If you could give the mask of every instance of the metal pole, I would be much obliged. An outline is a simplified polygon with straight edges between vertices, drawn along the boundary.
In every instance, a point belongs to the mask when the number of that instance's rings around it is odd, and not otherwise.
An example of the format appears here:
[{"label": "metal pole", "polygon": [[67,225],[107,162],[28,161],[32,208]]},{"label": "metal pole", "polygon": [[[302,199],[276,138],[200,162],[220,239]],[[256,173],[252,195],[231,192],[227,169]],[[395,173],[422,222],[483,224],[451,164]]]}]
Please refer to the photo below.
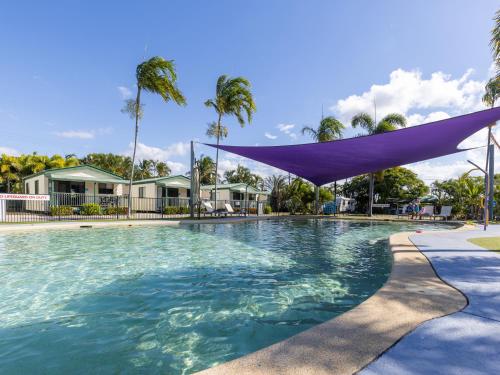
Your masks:
[{"label": "metal pole", "polygon": [[190,207],[190,218],[194,218],[194,213],[195,215],[194,208],[194,192],[195,188],[194,183],[194,167],[195,163],[194,146],[194,142],[192,141],[190,142],[191,150],[191,154],[190,175],[190,197],[189,201]]},{"label": "metal pole", "polygon": [[489,208],[488,206],[489,218],[491,222],[494,218],[494,148],[494,144],[490,144],[489,149],[489,179],[488,177],[489,183],[489,195],[488,202]]},{"label": "metal pole", "polygon": [[[484,231],[486,231],[488,222],[488,200],[487,191],[485,191],[485,200],[483,209],[483,213]],[[488,177],[488,172],[484,169],[480,167],[475,163],[469,160],[466,161],[468,162],[474,166],[479,170],[485,175],[486,187],[489,188]]]}]

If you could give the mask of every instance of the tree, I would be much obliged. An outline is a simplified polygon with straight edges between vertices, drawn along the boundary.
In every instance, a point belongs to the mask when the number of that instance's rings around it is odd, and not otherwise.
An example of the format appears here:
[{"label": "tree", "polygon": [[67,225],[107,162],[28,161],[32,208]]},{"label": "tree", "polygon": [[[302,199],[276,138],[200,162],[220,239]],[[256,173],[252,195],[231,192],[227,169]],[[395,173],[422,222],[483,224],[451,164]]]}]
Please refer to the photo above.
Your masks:
[{"label": "tree", "polygon": [[136,169],[136,171],[134,175],[134,180],[136,176],[139,179],[145,179],[150,178],[153,176],[152,172],[153,166],[153,162],[150,160],[145,159],[140,161],[134,169]]},{"label": "tree", "polygon": [[[318,128],[316,129],[307,126],[302,128],[302,134],[308,134],[317,142],[326,142],[336,140],[342,138],[342,133],[345,127],[342,123],[333,116],[330,116],[322,119]],[[315,187],[315,193],[317,202],[316,207],[316,213],[318,213],[319,193],[319,187]],[[334,196],[336,199],[336,190],[337,192],[336,180],[334,183]]]},{"label": "tree", "polygon": [[170,175],[171,171],[170,167],[164,162],[155,161],[153,162],[155,175],[157,177],[165,177]]},{"label": "tree", "polygon": [[17,157],[4,154],[2,154],[0,158],[0,183],[5,185],[7,194],[11,192],[12,184],[20,180],[19,173],[21,169],[21,165],[20,164]]},{"label": "tree", "polygon": [[[381,200],[385,202],[390,198],[397,200],[412,200],[420,197],[428,192],[428,188],[425,184],[415,173],[408,169],[403,167],[388,168],[384,173],[384,179],[374,187],[374,193],[379,196]],[[366,175],[362,175],[353,178],[342,186],[343,195],[356,199],[356,209],[362,211],[368,207],[369,201],[369,180],[367,180]]]},{"label": "tree", "polygon": [[495,14],[494,20],[495,24],[492,33],[490,44],[495,62],[497,71],[496,80],[500,79],[500,9]]},{"label": "tree", "polygon": [[[360,127],[366,130],[369,135],[379,134],[395,130],[401,127],[406,127],[406,119],[403,115],[395,113],[389,114],[386,116],[378,123],[367,113],[360,113],[352,118],[351,123],[352,127],[355,128]],[[372,212],[374,189],[374,184],[375,174],[370,172],[369,177],[369,192],[368,215],[371,216]],[[383,171],[377,173],[380,180],[383,176]]]},{"label": "tree", "polygon": [[123,177],[129,180],[130,174],[132,161],[130,157],[126,156],[113,154],[109,153],[108,154],[100,153],[93,153],[87,155],[79,161],[83,164],[93,165],[99,168],[109,171],[109,172]]},{"label": "tree", "polygon": [[487,106],[488,106],[492,108],[495,106],[495,102],[500,98],[500,78],[498,77],[494,77],[496,78],[491,78],[487,83],[485,87],[485,92],[482,98],[483,103]]},{"label": "tree", "polygon": [[264,186],[270,193],[270,203],[273,210],[274,211],[279,213],[281,205],[283,202],[286,189],[287,185],[286,180],[287,182],[287,177],[280,175],[274,175],[266,177],[264,181]]},{"label": "tree", "polygon": [[[219,145],[221,136],[224,134],[224,127],[221,122],[224,116],[235,116],[239,124],[243,127],[245,124],[244,114],[246,114],[247,122],[250,123],[254,112],[256,111],[256,106],[250,88],[250,82],[246,79],[242,77],[231,78],[226,75],[223,75],[218,78],[216,86],[216,93],[215,98],[206,101],[205,106],[213,108],[217,114],[217,118],[215,134],[217,141],[217,146]],[[215,176],[217,177],[218,173],[218,160],[219,148],[216,149]],[[215,198],[217,201],[217,178],[215,180]],[[225,133],[227,136],[227,127]]]},{"label": "tree", "polygon": [[262,180],[262,178],[255,174],[251,173],[250,169],[247,168],[239,164],[235,170],[229,170],[224,173],[225,180],[229,183],[244,183],[258,189],[258,186]]},{"label": "tree", "polygon": [[311,136],[316,142],[326,142],[336,140],[342,138],[342,133],[345,127],[342,123],[333,116],[329,116],[321,120],[320,124],[317,129],[312,128],[307,126],[302,128],[302,134],[307,134]]},{"label": "tree", "polygon": [[213,160],[208,156],[204,156],[202,155],[198,161],[199,174],[200,180],[200,184],[205,185],[210,185],[215,184],[216,179],[215,176],[215,164]]},{"label": "tree", "polygon": [[141,95],[142,91],[160,95],[165,102],[173,101],[179,105],[185,105],[186,101],[182,93],[177,87],[177,76],[173,60],[166,60],[162,57],[156,56],[138,65],[136,69],[136,80],[137,90],[136,99],[127,101],[122,111],[129,114],[131,118],[135,118],[135,123],[134,142],[130,173],[128,204],[128,218],[131,215],[132,183],[134,175],[134,166],[136,154],[139,125],[139,122],[143,115],[143,107],[141,101]]}]

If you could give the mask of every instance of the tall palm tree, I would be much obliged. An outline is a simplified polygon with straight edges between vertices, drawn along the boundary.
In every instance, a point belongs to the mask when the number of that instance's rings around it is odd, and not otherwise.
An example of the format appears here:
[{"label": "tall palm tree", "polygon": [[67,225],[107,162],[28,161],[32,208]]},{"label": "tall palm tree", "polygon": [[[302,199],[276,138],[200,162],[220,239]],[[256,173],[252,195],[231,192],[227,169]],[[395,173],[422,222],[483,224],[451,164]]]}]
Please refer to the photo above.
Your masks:
[{"label": "tall palm tree", "polygon": [[[379,134],[395,130],[398,128],[406,127],[407,122],[405,117],[403,115],[395,113],[389,114],[377,122],[367,113],[362,112],[352,118],[351,123],[352,127],[355,128],[360,127],[366,130],[369,135]],[[373,172],[369,174],[369,198],[368,215],[372,216],[373,199],[374,191],[374,180],[375,176]],[[379,173],[382,176],[383,171]]]},{"label": "tall palm tree", "polygon": [[[235,116],[239,124],[243,127],[245,124],[244,114],[246,114],[247,122],[251,122],[253,113],[257,110],[250,88],[251,86],[249,81],[242,77],[231,78],[226,75],[221,75],[217,81],[215,98],[206,101],[205,106],[213,108],[216,112],[217,118],[215,134],[217,141],[217,145],[219,145],[221,136],[223,132],[224,127],[221,122],[224,116]],[[216,151],[215,174],[215,201],[217,201],[217,187],[218,165],[218,158],[219,150],[217,147]],[[227,136],[227,127],[226,134]]]},{"label": "tall palm tree", "polygon": [[[302,134],[307,134],[311,136],[316,142],[326,142],[331,141],[342,138],[342,133],[345,127],[339,120],[332,116],[327,117],[322,119],[317,129],[312,128],[307,126],[302,128]],[[318,213],[319,191],[319,186],[315,186],[315,196],[316,202],[315,206],[316,214]],[[337,185],[335,180],[334,185],[334,195],[336,200]]]},{"label": "tall palm tree", "polygon": [[500,80],[500,9],[495,14],[494,20],[495,24],[492,30],[492,34],[490,42],[490,45],[492,49],[494,59],[496,64],[497,72],[496,78]]},{"label": "tall palm tree", "polygon": [[141,101],[141,95],[142,91],[160,95],[165,102],[173,101],[179,105],[185,105],[186,101],[182,93],[177,87],[177,76],[173,60],[166,60],[162,57],[156,56],[138,65],[136,69],[136,78],[137,92],[135,101],[132,99],[127,101],[122,111],[129,114],[131,118],[135,118],[134,146],[130,169],[129,191],[128,198],[128,218],[131,214],[132,186],[133,179],[139,126],[139,122],[143,114],[143,107]]}]

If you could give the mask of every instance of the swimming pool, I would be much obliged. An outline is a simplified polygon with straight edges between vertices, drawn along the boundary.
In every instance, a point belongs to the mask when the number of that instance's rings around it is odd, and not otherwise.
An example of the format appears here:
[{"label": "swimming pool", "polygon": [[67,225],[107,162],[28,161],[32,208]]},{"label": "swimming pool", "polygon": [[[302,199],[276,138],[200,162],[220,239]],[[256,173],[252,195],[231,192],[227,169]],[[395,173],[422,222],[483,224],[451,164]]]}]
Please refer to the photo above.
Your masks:
[{"label": "swimming pool", "polygon": [[441,225],[315,220],[275,220],[248,223],[182,226],[178,228],[153,226],[41,231],[0,235],[0,368],[3,373],[49,373],[53,374],[82,373],[136,373],[181,374],[194,372],[257,350],[332,318],[356,306],[383,285],[390,272],[391,257],[387,249],[387,239],[390,234],[405,230],[449,228]]}]

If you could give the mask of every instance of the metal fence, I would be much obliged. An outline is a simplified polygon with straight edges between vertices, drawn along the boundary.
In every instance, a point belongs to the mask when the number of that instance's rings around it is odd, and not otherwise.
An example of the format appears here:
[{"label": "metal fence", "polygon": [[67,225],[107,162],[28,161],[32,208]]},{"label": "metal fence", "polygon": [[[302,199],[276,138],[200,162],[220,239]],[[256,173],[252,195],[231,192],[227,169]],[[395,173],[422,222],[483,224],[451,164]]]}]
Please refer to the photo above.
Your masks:
[{"label": "metal fence", "polygon": [[[23,222],[41,222],[71,220],[113,220],[128,219],[128,196],[98,195],[60,193],[52,193],[49,201],[37,201],[5,200],[0,213],[0,222],[8,222],[12,223]],[[189,217],[190,211],[190,205],[189,198],[147,198],[131,197],[131,219],[142,219],[147,220]],[[210,202],[217,209],[215,213],[220,216],[231,215],[254,215],[259,214],[257,201],[231,201]],[[213,216],[215,212],[208,212],[204,205],[195,207],[196,216]],[[227,212],[226,203],[231,206],[233,213]]]}]

